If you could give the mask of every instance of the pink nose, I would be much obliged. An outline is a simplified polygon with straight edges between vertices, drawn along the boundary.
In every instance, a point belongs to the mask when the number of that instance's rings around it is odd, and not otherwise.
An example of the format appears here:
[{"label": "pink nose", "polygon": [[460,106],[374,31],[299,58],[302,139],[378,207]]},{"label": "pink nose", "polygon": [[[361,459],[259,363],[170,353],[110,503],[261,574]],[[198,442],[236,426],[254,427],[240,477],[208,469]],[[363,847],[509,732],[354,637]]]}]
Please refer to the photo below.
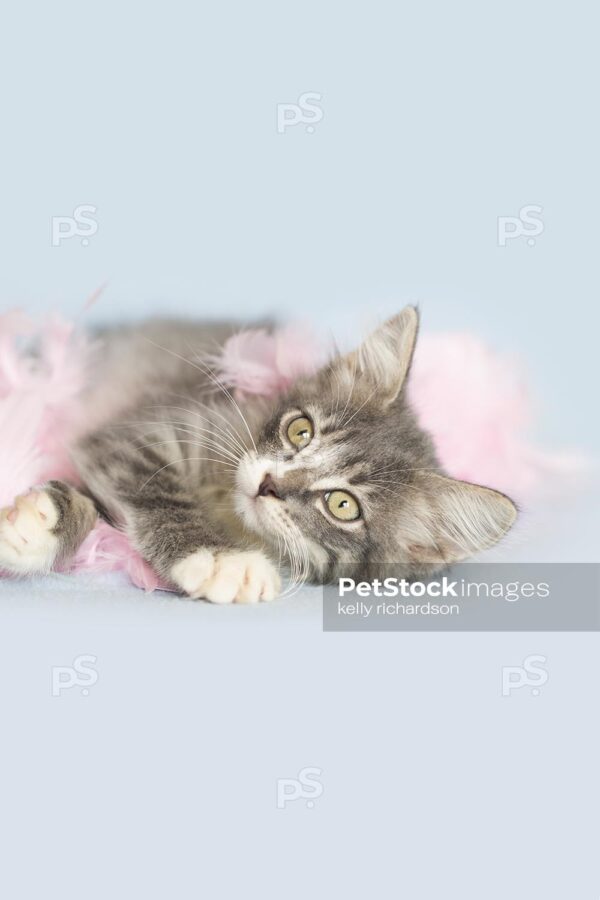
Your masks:
[{"label": "pink nose", "polygon": [[257,496],[265,497],[268,496],[272,496],[278,499],[282,499],[279,494],[275,483],[271,475],[267,472],[264,476],[259,486]]}]

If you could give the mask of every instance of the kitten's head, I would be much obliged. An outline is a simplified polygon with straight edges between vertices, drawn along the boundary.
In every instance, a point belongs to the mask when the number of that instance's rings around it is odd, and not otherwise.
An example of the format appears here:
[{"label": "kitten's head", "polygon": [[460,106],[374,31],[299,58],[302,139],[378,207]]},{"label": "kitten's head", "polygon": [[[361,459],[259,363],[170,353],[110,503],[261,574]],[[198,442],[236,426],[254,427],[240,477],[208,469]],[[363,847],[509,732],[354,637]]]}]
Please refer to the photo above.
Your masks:
[{"label": "kitten's head", "polygon": [[301,379],[280,401],[258,436],[256,448],[242,458],[237,472],[236,505],[245,525],[296,561],[297,573],[327,582],[350,570],[371,579],[393,567],[407,577],[424,576],[495,544],[509,529],[517,516],[513,502],[494,490],[448,478],[441,472],[430,437],[420,428],[406,400],[405,385],[417,337],[418,319],[416,310],[409,306],[376,331],[354,352],[336,357],[314,376]]}]

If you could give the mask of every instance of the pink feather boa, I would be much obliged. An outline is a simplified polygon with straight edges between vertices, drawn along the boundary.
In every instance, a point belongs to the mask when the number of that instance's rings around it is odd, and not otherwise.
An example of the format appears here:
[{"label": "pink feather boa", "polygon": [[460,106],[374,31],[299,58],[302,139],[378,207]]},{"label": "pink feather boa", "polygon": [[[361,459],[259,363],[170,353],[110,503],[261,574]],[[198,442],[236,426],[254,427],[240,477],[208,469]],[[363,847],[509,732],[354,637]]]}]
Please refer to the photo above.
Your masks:
[{"label": "pink feather boa", "polygon": [[[423,426],[432,434],[440,459],[450,475],[494,487],[522,500],[557,473],[568,473],[577,467],[577,458],[550,455],[532,447],[523,435],[531,422],[531,406],[520,368],[513,359],[495,353],[479,338],[466,334],[421,335],[410,377],[409,396]],[[66,447],[86,422],[80,399],[86,383],[91,346],[87,337],[58,317],[50,317],[40,326],[18,311],[0,317],[0,508],[10,504],[18,494],[50,478],[75,478]],[[213,364],[224,382],[241,394],[273,396],[287,389],[299,375],[314,373],[327,356],[305,329],[289,325],[270,334],[261,330],[247,330],[231,337]],[[132,547],[124,534],[100,521],[80,548],[68,571],[125,571],[134,584],[147,591],[166,586]],[[315,348],[299,355],[298,347]]]}]

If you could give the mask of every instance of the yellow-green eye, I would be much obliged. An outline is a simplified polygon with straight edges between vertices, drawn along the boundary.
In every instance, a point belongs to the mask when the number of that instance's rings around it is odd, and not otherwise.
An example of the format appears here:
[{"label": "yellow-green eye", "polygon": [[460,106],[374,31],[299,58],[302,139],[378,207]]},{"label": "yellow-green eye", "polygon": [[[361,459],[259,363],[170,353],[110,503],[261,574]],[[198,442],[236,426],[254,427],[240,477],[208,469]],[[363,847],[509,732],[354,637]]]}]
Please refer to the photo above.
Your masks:
[{"label": "yellow-green eye", "polygon": [[325,495],[325,499],[328,509],[335,518],[346,521],[353,521],[359,519],[361,514],[359,505],[355,498],[350,494],[341,490],[335,490]]},{"label": "yellow-green eye", "polygon": [[313,438],[314,432],[311,421],[305,417],[298,417],[289,424],[287,431],[288,438],[293,445],[298,449],[302,449],[308,445]]}]

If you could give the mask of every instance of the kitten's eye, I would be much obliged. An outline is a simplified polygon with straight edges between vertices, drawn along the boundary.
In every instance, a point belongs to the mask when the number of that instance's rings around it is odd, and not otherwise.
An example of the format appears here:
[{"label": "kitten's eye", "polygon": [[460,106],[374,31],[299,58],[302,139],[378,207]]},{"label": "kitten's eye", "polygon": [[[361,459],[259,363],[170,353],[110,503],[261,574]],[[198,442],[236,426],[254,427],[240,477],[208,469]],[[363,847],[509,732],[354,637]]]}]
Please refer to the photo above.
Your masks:
[{"label": "kitten's eye", "polygon": [[346,521],[351,521],[359,519],[361,515],[360,507],[356,499],[350,494],[344,491],[338,490],[325,494],[325,499],[328,509],[335,518]]},{"label": "kitten's eye", "polygon": [[298,417],[291,422],[287,430],[287,436],[291,443],[298,449],[302,449],[308,445],[312,439],[314,434],[313,426],[310,420],[305,417]]}]

